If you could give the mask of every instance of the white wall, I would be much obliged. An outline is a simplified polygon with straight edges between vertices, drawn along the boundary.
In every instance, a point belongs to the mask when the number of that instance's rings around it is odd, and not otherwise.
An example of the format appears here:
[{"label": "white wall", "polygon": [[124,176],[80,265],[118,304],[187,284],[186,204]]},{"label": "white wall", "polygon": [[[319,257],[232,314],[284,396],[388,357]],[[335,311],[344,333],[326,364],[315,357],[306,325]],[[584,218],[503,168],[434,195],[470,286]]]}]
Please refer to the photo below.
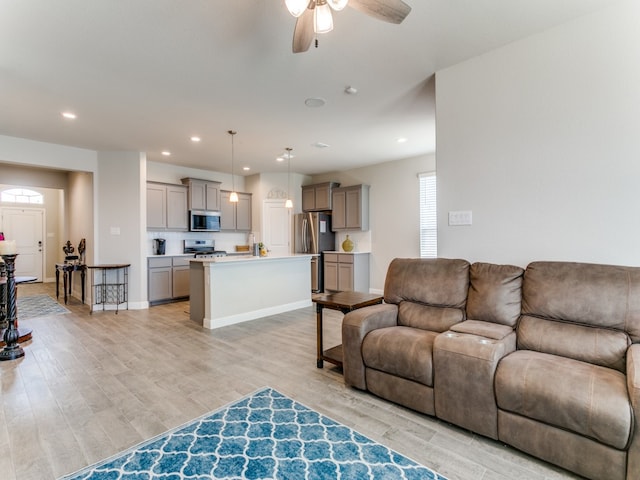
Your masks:
[{"label": "white wall", "polygon": [[96,184],[97,196],[98,226],[96,264],[131,264],[129,271],[129,308],[143,308],[147,306],[147,268],[145,252],[143,252],[143,233],[146,233],[146,155],[138,152],[98,152],[99,173]]},{"label": "white wall", "polygon": [[406,258],[419,257],[419,173],[435,170],[435,158],[432,154],[398,161],[388,162],[372,166],[325,175],[315,176],[309,184],[333,180],[340,182],[341,186],[364,184],[370,185],[370,230],[366,232],[349,232],[341,233],[336,236],[336,248],[339,248],[347,233],[355,244],[355,251],[370,251],[370,290],[377,292],[383,291],[388,264],[396,257]]},{"label": "white wall", "polygon": [[[640,2],[624,2],[619,5],[512,44],[436,73],[438,206],[438,243],[440,256],[523,265],[533,260],[561,260],[640,265],[640,203],[638,182],[640,178],[640,23]],[[448,211],[473,210],[473,226],[447,226]]]}]

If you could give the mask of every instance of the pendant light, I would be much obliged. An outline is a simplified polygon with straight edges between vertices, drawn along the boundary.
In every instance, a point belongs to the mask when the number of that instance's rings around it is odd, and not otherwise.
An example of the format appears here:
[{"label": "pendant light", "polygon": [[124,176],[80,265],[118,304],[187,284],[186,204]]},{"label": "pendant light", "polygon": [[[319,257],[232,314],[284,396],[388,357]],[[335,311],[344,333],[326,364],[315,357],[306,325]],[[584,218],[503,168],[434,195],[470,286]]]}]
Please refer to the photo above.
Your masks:
[{"label": "pendant light", "polygon": [[291,199],[290,196],[290,174],[291,154],[292,148],[287,146],[286,150],[288,155],[288,184],[287,195],[287,199],[285,203],[285,208],[289,209],[293,208],[293,204]]},{"label": "pendant light", "polygon": [[229,129],[228,133],[231,137],[231,163],[232,185],[232,192],[230,193],[229,200],[232,203],[238,203],[238,195],[235,189],[234,163],[234,136],[238,133],[235,131]]}]

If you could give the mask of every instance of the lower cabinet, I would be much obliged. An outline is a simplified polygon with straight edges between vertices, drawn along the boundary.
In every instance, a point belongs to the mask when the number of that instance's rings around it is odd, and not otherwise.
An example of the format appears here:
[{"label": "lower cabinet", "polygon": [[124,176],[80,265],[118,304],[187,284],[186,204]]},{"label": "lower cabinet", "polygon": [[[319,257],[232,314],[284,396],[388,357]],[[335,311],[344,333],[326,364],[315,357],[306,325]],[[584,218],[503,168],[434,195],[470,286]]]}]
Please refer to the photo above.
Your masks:
[{"label": "lower cabinet", "polygon": [[188,256],[173,257],[168,256],[166,257],[153,257],[148,259],[148,300],[150,304],[166,303],[172,301],[186,299],[189,295],[189,262],[192,257]]},{"label": "lower cabinet", "polygon": [[327,291],[352,291],[369,292],[369,253],[348,253],[324,252],[324,289]]}]

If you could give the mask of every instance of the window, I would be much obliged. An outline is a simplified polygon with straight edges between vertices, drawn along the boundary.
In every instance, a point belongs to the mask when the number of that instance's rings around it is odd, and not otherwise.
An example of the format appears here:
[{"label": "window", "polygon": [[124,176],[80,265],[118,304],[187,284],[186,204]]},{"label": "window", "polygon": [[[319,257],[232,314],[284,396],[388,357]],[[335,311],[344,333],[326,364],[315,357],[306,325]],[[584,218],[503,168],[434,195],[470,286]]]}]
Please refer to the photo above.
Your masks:
[{"label": "window", "polygon": [[15,188],[1,191],[0,198],[0,202],[17,203],[43,204],[43,195],[35,191],[26,189]]},{"label": "window", "polygon": [[419,174],[420,218],[420,258],[437,258],[437,223],[436,200],[436,176],[435,172],[424,173]]}]

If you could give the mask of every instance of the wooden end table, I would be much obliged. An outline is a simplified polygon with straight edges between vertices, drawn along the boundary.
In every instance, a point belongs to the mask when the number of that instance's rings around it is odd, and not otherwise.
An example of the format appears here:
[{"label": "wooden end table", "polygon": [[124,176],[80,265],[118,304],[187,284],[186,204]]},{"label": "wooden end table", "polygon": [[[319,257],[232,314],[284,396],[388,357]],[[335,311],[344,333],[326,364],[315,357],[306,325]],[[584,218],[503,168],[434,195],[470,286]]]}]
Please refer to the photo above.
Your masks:
[{"label": "wooden end table", "polygon": [[321,293],[312,296],[312,301],[316,303],[317,321],[317,368],[323,368],[323,361],[327,361],[338,366],[342,366],[343,353],[342,352],[342,345],[338,345],[327,350],[323,350],[323,309],[327,308],[340,311],[344,314],[357,309],[377,304],[381,304],[384,298],[381,295],[350,291],[344,291],[332,293]]}]

